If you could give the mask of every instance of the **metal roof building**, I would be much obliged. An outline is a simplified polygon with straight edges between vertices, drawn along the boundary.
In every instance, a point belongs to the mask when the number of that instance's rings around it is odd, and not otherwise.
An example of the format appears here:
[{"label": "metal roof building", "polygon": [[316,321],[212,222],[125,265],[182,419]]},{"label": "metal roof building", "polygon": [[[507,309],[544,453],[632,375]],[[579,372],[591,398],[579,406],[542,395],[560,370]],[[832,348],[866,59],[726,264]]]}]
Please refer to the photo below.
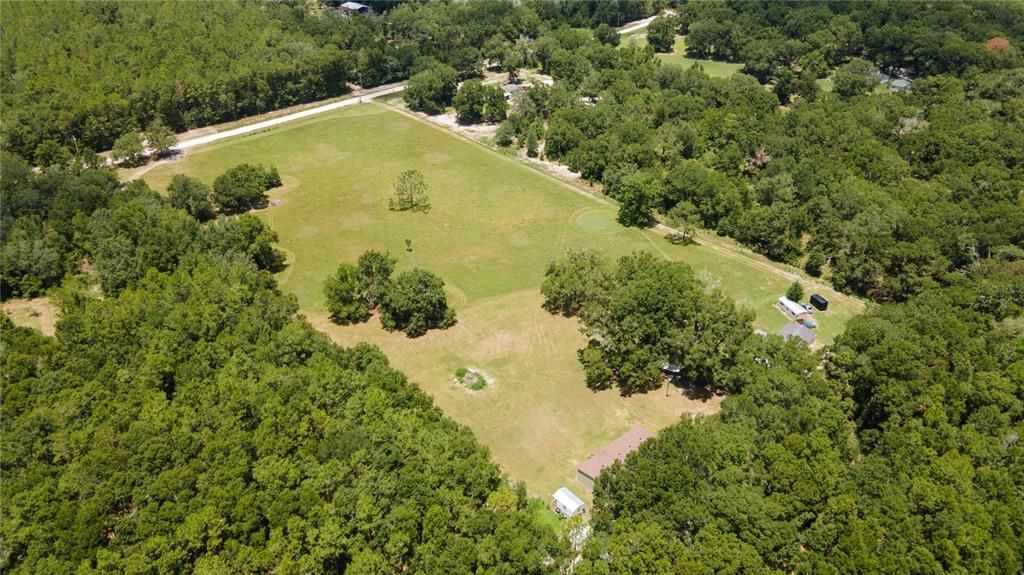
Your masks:
[{"label": "metal roof building", "polygon": [[814,332],[801,324],[795,323],[789,323],[779,330],[777,334],[787,340],[791,338],[796,337],[802,340],[809,345],[815,342],[816,336]]},{"label": "metal roof building", "polygon": [[808,314],[808,310],[803,305],[791,300],[786,297],[780,297],[778,300],[778,306],[784,313],[792,319],[795,319],[804,314]]},{"label": "metal roof building", "polygon": [[556,512],[567,518],[582,514],[585,510],[585,505],[583,501],[566,487],[561,487],[552,495],[552,503]]},{"label": "metal roof building", "polygon": [[362,13],[365,14],[370,12],[372,9],[368,6],[357,2],[351,1],[347,1],[342,3],[340,7],[344,10],[350,12]]},{"label": "metal roof building", "polygon": [[577,472],[577,480],[589,490],[593,490],[594,482],[602,470],[617,461],[624,460],[627,455],[637,449],[640,445],[653,436],[650,432],[639,426],[633,428],[597,452],[579,466]]},{"label": "metal roof building", "polygon": [[911,82],[908,80],[900,78],[901,79],[895,79],[890,82],[889,85],[890,90],[897,91],[908,91],[911,86]]}]

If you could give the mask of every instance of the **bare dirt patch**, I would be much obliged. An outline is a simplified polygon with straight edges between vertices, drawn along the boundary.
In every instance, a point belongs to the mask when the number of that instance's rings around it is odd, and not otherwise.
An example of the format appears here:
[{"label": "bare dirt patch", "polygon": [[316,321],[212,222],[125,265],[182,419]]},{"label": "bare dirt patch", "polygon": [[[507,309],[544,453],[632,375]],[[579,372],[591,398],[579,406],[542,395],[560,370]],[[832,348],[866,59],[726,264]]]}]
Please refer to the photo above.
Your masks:
[{"label": "bare dirt patch", "polygon": [[1,306],[15,325],[30,328],[49,336],[55,335],[55,325],[57,317],[57,311],[55,306],[46,296],[32,299],[17,299],[4,302]]},{"label": "bare dirt patch", "polygon": [[487,144],[492,143],[500,124],[479,124],[465,125],[458,122],[456,112],[450,110],[442,114],[430,115],[412,110],[400,99],[387,101],[389,105],[399,108],[403,111],[450,130],[475,141]]}]

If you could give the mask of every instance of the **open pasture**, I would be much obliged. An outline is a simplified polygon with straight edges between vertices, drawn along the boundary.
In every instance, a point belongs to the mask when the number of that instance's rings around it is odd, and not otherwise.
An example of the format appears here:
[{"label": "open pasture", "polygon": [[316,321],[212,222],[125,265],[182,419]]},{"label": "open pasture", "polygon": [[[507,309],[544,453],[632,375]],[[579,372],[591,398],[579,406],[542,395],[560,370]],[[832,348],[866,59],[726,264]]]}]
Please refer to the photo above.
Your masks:
[{"label": "open pasture", "polygon": [[[302,310],[312,323],[343,345],[367,341],[382,347],[394,365],[424,389],[451,418],[470,427],[512,478],[525,481],[532,493],[545,497],[562,484],[583,495],[583,489],[573,480],[576,464],[632,426],[642,424],[653,432],[678,420],[683,413],[714,413],[720,400],[689,399],[677,390],[623,399],[614,391],[594,393],[586,389],[575,351],[585,343],[575,320],[554,316],[541,309],[540,286],[547,263],[570,248],[594,248],[613,258],[641,249],[690,264],[697,273],[758,314],[756,327],[774,332],[787,321],[772,305],[792,281],[778,274],[761,257],[732,255],[700,245],[676,247],[654,231],[623,228],[615,222],[615,211],[514,160],[378,104],[358,106],[190,151],[183,159],[154,166],[143,177],[153,187],[162,191],[175,173],[188,173],[209,183],[226,169],[244,161],[277,166],[285,185],[271,192],[273,206],[259,213],[279,235],[290,265],[279,277],[281,288],[296,295]],[[399,259],[399,270],[422,266],[443,278],[460,320],[456,326],[415,339],[382,330],[376,317],[361,325],[342,327],[328,321],[322,291],[324,281],[341,262],[351,262],[370,248],[389,251]],[[430,189],[430,213],[391,213],[385,205],[399,174],[408,169],[421,170]],[[819,338],[830,342],[860,305],[809,285],[833,301],[827,313],[819,314]],[[460,366],[486,373],[494,382],[478,392],[456,384],[453,373]],[[412,240],[412,251],[405,250],[405,239]]]}]

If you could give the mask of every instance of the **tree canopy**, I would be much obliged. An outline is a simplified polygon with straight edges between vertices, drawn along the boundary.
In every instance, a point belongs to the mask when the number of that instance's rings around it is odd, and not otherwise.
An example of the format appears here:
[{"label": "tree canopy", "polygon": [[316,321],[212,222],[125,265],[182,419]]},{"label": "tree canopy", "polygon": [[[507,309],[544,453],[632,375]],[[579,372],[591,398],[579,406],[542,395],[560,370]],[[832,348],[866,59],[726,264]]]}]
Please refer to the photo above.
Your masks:
[{"label": "tree canopy", "polygon": [[444,291],[444,282],[434,274],[426,270],[415,268],[398,274],[381,295],[380,304],[381,323],[386,329],[403,331],[410,337],[417,337],[425,334],[428,329],[444,329],[456,324],[455,310],[448,306],[447,297]]},{"label": "tree canopy", "polygon": [[745,382],[742,390],[726,399],[719,416],[679,422],[600,475],[595,490],[595,533],[576,571],[580,573],[715,572],[726,569],[765,573],[1015,572],[1024,562],[1021,546],[1024,529],[1015,519],[1024,511],[1024,497],[1019,490],[1022,453],[1017,437],[1024,418],[1022,331],[1006,317],[1019,317],[1022,307],[1021,264],[980,266],[942,288],[931,289],[905,303],[885,305],[855,319],[826,356],[824,370],[816,369],[819,360],[797,344],[752,335],[725,377]]},{"label": "tree canopy", "polygon": [[245,212],[251,209],[265,205],[267,201],[266,191],[282,184],[275,168],[265,169],[261,166],[255,166],[248,164],[241,164],[228,170],[223,174],[215,179],[212,190],[212,198],[223,212],[230,214]]},{"label": "tree canopy", "polygon": [[447,65],[436,64],[412,76],[403,92],[403,99],[412,109],[430,114],[437,114],[442,112],[451,105],[456,93],[458,78],[455,69]]},{"label": "tree canopy", "polygon": [[[61,307],[56,338],[15,327],[0,313],[1,570],[16,573],[574,573],[578,575],[712,573],[1019,573],[1024,562],[1024,443],[1024,108],[1023,13],[1015,2],[813,3],[688,2],[650,24],[647,47],[621,46],[614,27],[659,12],[668,2],[371,2],[378,16],[351,16],[317,3],[228,1],[203,4],[156,2],[0,3],[0,105],[0,297],[51,294]],[[166,198],[140,181],[123,183],[93,150],[108,148],[127,165],[170,152],[174,132],[341,94],[351,82],[368,87],[409,78],[408,105],[433,114],[453,104],[461,122],[502,122],[495,140],[568,165],[618,203],[624,225],[702,226],[877,302],[822,351],[751,332],[751,315],[679,263],[636,252],[611,263],[597,252],[574,251],[549,264],[541,289],[548,312],[578,317],[588,342],[578,353],[588,386],[633,395],[662,386],[664,363],[678,367],[677,380],[729,394],[716,416],[683,418],[596,480],[591,537],[577,559],[535,516],[523,486],[510,484],[467,430],[450,421],[373,346],[337,347],[298,316],[295,298],[279,292],[272,274],[285,266],[274,231],[250,213],[282,179],[276,169],[240,164],[208,185],[185,175],[172,178]],[[371,250],[327,280],[327,307],[336,322],[363,321],[377,308],[383,327],[415,336],[455,323],[441,277],[417,268],[395,274],[396,258]],[[725,79],[661,62],[653,52],[672,50],[676,31],[685,34],[688,56],[743,63],[742,72]],[[554,85],[532,85],[506,107],[502,91],[477,80],[485,63],[514,77],[525,66],[555,77]],[[424,207],[425,185],[410,172],[394,207]],[[897,94],[879,85],[882,72],[913,78],[911,90]]]},{"label": "tree canopy", "polygon": [[570,252],[565,260],[550,264],[542,289],[547,309],[569,315],[578,313],[583,323],[582,331],[590,338],[588,346],[578,352],[590,388],[597,390],[615,387],[624,395],[650,391],[663,385],[661,368],[666,362],[679,366],[681,379],[691,384],[714,387],[722,386],[721,376],[734,361],[741,344],[751,331],[752,312],[739,309],[720,291],[703,286],[686,264],[655,259],[650,253],[637,253],[621,258],[613,271],[597,254]]},{"label": "tree canopy", "polygon": [[371,572],[477,572],[556,573],[564,552],[551,530],[535,522],[523,489],[508,486],[468,430],[450,421],[376,349],[364,344],[346,350],[335,346],[296,315],[296,300],[277,291],[272,277],[243,258],[210,253],[200,256],[165,274],[152,273],[116,297],[101,300],[87,297],[63,311],[56,340],[40,337],[0,316],[4,448],[0,470],[5,488],[3,532],[6,551],[0,561],[5,572],[257,572],[302,573]]}]

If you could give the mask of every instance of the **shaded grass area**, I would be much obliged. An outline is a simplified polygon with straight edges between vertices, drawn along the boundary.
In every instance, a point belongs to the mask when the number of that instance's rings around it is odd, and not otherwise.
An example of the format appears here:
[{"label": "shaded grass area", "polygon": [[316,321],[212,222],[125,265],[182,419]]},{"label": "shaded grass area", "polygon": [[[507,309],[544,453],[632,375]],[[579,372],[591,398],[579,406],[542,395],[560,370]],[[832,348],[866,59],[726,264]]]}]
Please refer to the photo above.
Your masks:
[{"label": "shaded grass area", "polygon": [[[451,418],[470,427],[512,478],[526,481],[531,493],[545,497],[563,484],[586,496],[574,479],[576,465],[635,424],[656,431],[678,420],[682,413],[715,413],[721,399],[692,400],[676,390],[623,399],[614,392],[593,393],[587,389],[575,351],[586,343],[576,320],[551,315],[542,309],[539,289],[547,263],[569,249],[595,249],[613,258],[641,249],[690,264],[697,273],[758,314],[757,326],[773,332],[787,321],[772,305],[792,281],[773,273],[766,265],[727,257],[702,245],[675,246],[654,231],[623,228],[615,222],[615,209],[592,201],[510,159],[376,104],[357,106],[191,151],[182,161],[154,166],[144,177],[153,188],[163,190],[174,173],[188,173],[209,183],[227,168],[242,162],[277,166],[285,185],[271,194],[280,204],[258,213],[278,232],[290,266],[278,277],[282,289],[295,295],[309,320],[345,346],[366,340],[383,348],[394,365],[422,387]],[[322,293],[324,280],[340,263],[353,261],[370,248],[389,251],[399,259],[398,271],[421,266],[441,276],[460,320],[456,326],[415,339],[383,331],[375,317],[365,324],[343,327],[329,323]],[[398,174],[407,169],[421,170],[430,189],[430,213],[389,212],[386,203]],[[819,314],[819,338],[832,339],[858,307],[836,299],[826,314]],[[464,366],[478,367],[488,375],[489,385],[475,393],[453,383],[452,373]],[[405,251],[405,239],[412,240],[413,251]]]},{"label": "shaded grass area", "polygon": [[548,528],[554,533],[559,534],[562,532],[562,518],[541,500],[532,500],[530,507],[531,511],[540,524]]},{"label": "shaded grass area", "polygon": [[[700,65],[710,77],[727,78],[738,72],[743,68],[743,64],[725,62],[703,59],[696,59],[687,57],[685,36],[676,36],[672,53],[657,53],[656,57],[666,63],[680,65],[685,68],[689,68],[696,64]],[[622,44],[632,44],[643,47],[647,45],[646,32],[642,31],[632,35],[628,35],[623,38]]]}]

